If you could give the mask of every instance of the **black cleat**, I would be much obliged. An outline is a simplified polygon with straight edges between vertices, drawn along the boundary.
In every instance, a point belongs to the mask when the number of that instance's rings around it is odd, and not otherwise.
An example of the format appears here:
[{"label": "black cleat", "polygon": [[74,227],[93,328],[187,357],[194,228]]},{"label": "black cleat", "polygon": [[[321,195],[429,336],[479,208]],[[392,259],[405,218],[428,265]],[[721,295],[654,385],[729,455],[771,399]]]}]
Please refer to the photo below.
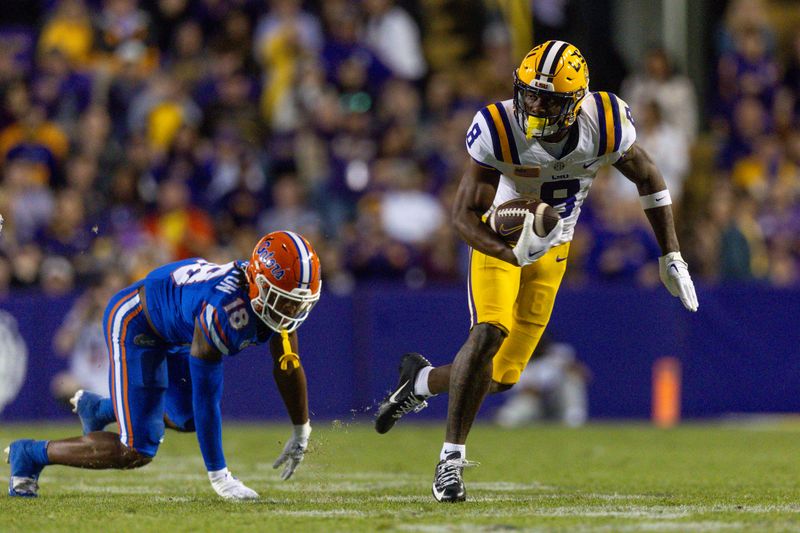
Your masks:
[{"label": "black cleat", "polygon": [[407,353],[402,357],[399,369],[400,377],[398,384],[392,393],[382,400],[378,408],[375,423],[375,428],[378,433],[383,434],[389,431],[400,418],[410,412],[417,412],[423,409],[428,405],[424,398],[414,394],[414,386],[416,377],[419,371],[427,366],[431,366],[429,361],[418,353]]},{"label": "black cleat", "polygon": [[471,465],[461,458],[461,453],[456,451],[447,455],[445,460],[441,460],[437,465],[434,479],[432,487],[432,492],[435,499],[439,502],[451,503],[452,502],[461,502],[466,500],[466,491],[463,479],[463,468]]}]

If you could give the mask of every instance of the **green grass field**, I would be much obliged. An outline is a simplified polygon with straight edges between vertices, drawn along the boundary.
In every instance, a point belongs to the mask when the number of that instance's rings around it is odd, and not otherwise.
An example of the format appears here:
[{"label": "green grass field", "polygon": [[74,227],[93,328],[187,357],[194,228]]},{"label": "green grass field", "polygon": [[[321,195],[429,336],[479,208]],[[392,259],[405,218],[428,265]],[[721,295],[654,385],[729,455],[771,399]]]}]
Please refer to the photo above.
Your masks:
[{"label": "green grass field", "polygon": [[[299,531],[577,531],[800,531],[800,424],[793,422],[750,426],[688,425],[672,430],[658,430],[645,425],[605,424],[574,430],[554,427],[502,430],[489,425],[477,425],[470,438],[469,458],[482,464],[466,471],[468,503],[447,505],[435,503],[429,489],[443,434],[442,424],[426,426],[403,423],[385,436],[374,434],[369,423],[315,422],[312,448],[293,479],[283,483],[271,465],[289,431],[288,426],[226,425],[224,436],[230,469],[262,496],[256,503],[229,503],[219,500],[207,482],[194,435],[169,432],[154,463],[137,471],[86,471],[61,467],[47,467],[40,480],[41,496],[36,500],[0,498],[0,531]],[[3,447],[12,439],[25,437],[54,438],[75,434],[79,424],[71,426],[3,426],[0,431]]]}]

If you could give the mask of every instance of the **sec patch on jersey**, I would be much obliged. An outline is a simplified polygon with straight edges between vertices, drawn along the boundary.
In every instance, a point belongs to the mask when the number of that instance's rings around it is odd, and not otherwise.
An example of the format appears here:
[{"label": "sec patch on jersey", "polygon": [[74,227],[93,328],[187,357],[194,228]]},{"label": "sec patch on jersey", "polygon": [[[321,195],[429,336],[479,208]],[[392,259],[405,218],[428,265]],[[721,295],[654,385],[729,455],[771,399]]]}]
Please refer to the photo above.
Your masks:
[{"label": "sec patch on jersey", "polygon": [[560,217],[557,211],[550,205],[538,199],[530,198],[517,198],[503,203],[494,210],[487,221],[489,225],[503,240],[512,245],[516,244],[520,236],[526,212],[534,213],[533,229],[538,236],[543,237],[550,233],[557,223]]}]

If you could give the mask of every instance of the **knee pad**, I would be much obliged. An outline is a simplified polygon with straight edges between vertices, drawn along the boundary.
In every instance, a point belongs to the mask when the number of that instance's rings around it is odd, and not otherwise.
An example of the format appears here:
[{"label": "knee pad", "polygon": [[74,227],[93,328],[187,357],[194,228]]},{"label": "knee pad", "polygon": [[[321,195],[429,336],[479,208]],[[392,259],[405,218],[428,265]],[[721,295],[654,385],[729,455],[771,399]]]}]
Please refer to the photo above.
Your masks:
[{"label": "knee pad", "polygon": [[500,387],[506,388],[498,388],[497,392],[501,392],[510,388],[519,381],[524,365],[517,361],[513,361],[500,357],[496,356],[493,362],[493,368],[492,379]]}]

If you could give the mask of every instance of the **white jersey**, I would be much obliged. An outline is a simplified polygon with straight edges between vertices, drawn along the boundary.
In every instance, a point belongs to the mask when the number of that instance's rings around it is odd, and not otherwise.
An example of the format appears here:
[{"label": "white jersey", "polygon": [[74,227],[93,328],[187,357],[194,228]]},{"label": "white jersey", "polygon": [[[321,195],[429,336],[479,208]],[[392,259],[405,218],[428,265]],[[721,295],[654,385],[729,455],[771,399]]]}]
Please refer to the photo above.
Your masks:
[{"label": "white jersey", "polygon": [[612,93],[594,92],[584,98],[575,122],[572,126],[561,158],[552,157],[536,139],[527,139],[514,118],[512,99],[488,105],[476,113],[466,137],[467,151],[479,165],[496,169],[501,175],[492,209],[509,200],[523,196],[539,198],[558,210],[564,222],[562,238],[557,244],[571,241],[580,211],[597,171],[601,166],[615,163],[634,142],[637,135],[628,105]]}]

